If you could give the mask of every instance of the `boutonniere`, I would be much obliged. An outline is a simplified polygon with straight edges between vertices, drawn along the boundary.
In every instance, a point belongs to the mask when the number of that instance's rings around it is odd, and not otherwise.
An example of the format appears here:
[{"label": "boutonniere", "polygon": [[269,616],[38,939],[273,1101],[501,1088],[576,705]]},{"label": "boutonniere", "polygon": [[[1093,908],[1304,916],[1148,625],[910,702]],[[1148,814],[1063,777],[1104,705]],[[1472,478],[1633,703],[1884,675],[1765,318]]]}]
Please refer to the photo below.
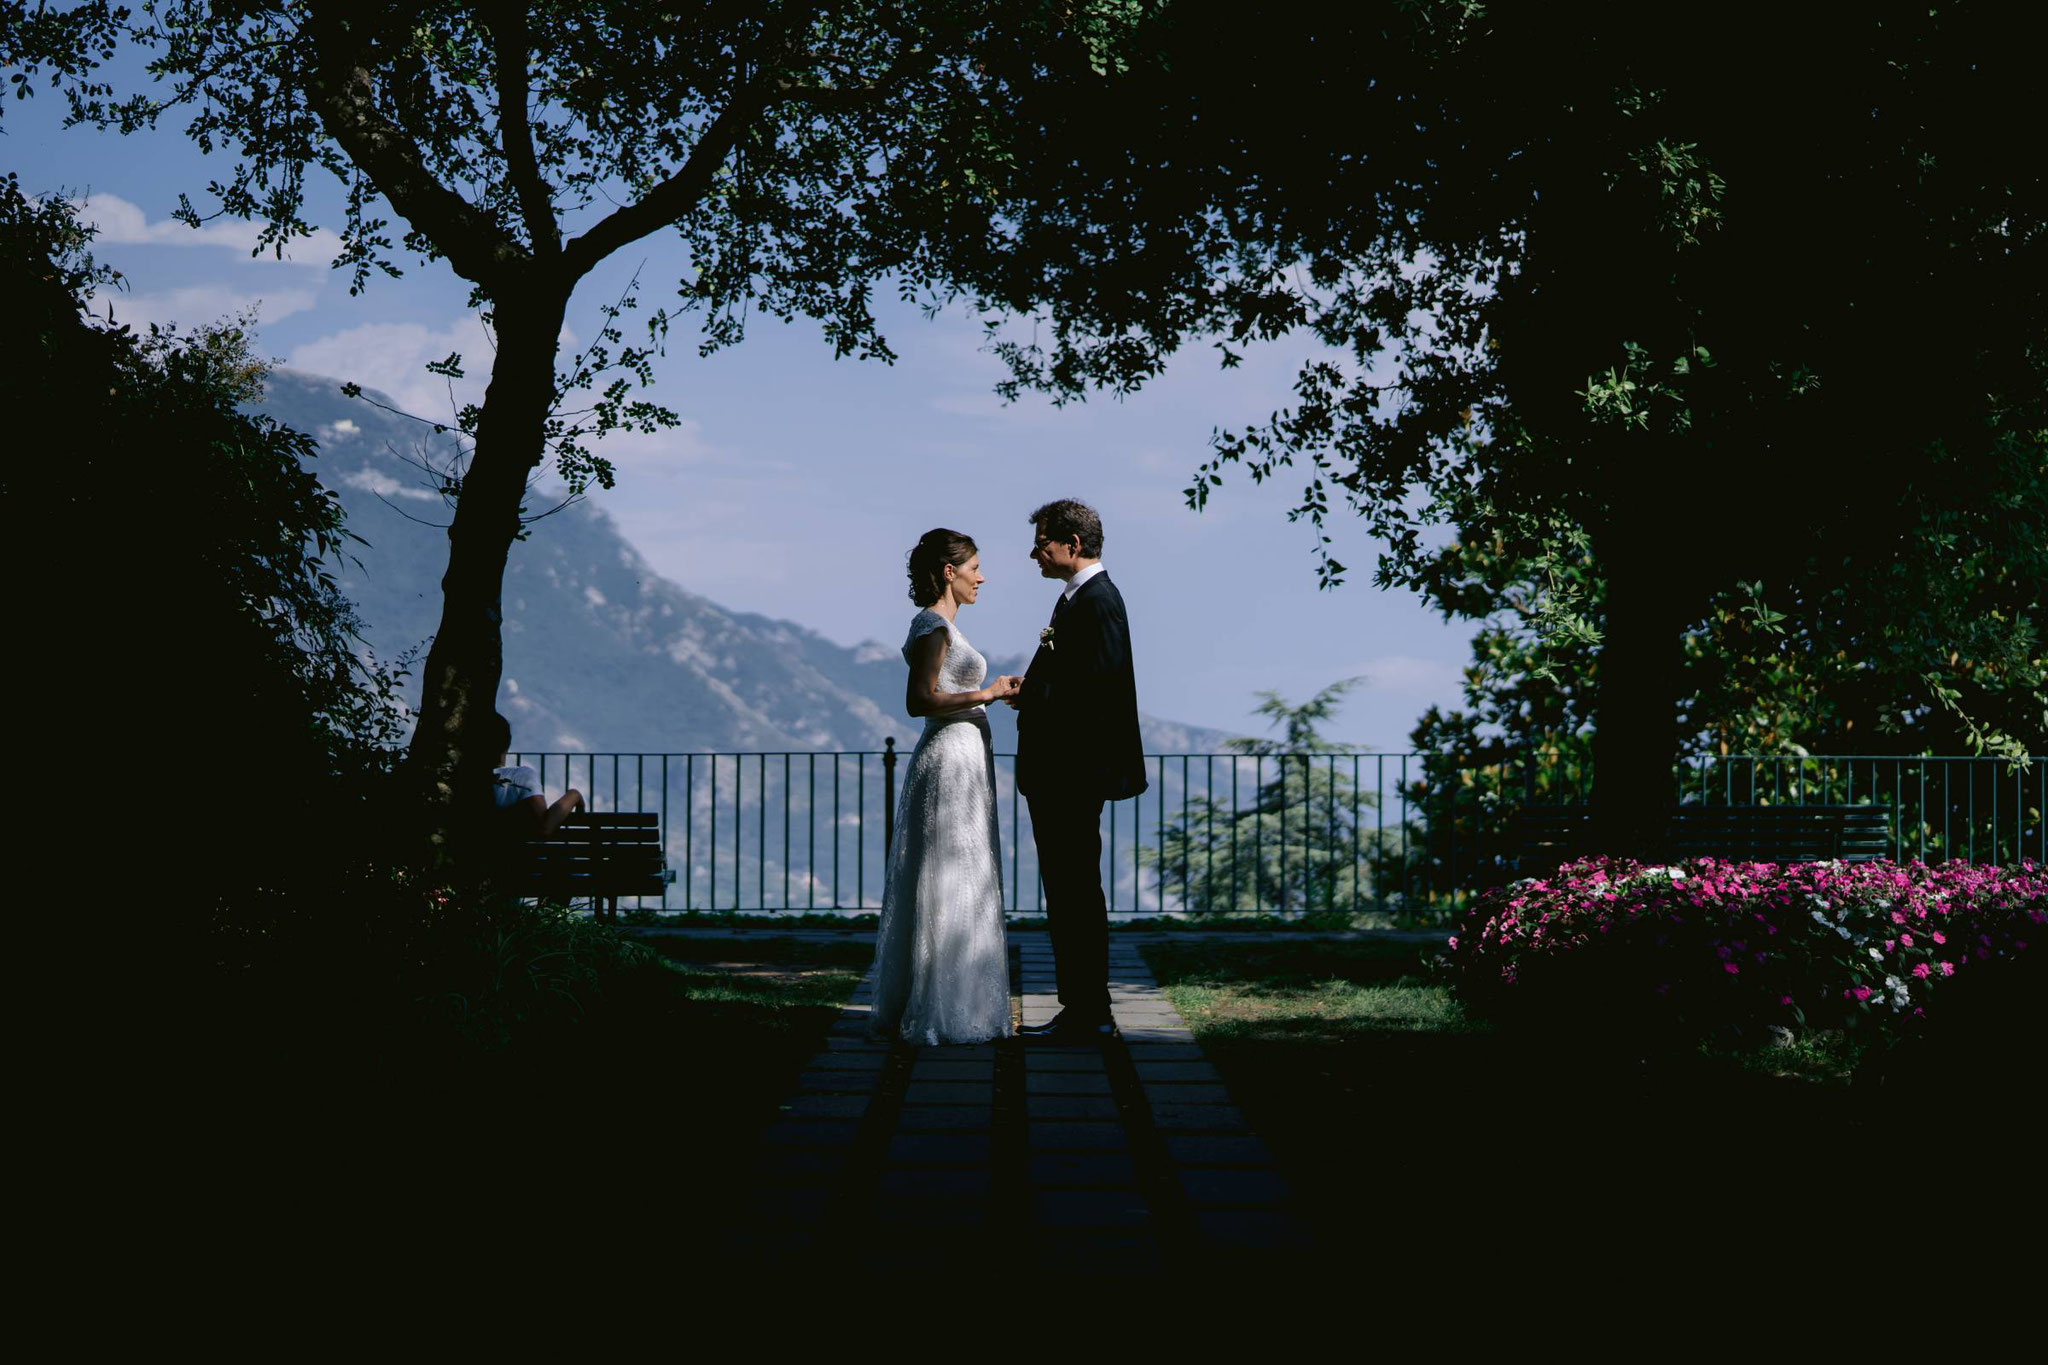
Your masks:
[{"label": "boutonniere", "polygon": [[1055,648],[1054,641],[1055,631],[1053,626],[1049,625],[1042,629],[1039,638],[1039,646],[1050,650]]}]

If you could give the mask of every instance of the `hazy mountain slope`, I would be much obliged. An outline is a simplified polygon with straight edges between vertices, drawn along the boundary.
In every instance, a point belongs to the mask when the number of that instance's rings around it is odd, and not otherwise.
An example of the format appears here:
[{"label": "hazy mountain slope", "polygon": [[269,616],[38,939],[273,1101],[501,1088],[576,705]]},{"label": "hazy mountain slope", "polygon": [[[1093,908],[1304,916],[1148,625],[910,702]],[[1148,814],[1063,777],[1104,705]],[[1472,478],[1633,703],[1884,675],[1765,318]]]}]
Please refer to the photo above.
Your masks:
[{"label": "hazy mountain slope", "polygon": [[[904,666],[894,644],[841,645],[794,623],[725,609],[655,574],[602,511],[582,503],[536,523],[509,556],[504,601],[505,682],[501,702],[522,749],[674,752],[876,749],[889,734],[907,748],[920,726],[902,713]],[[321,442],[317,471],[348,507],[350,528],[368,542],[343,575],[344,588],[358,604],[376,654],[387,659],[423,645],[437,624],[446,537],[447,508],[410,463],[432,430],[345,396],[333,380],[281,369],[272,376],[263,410]],[[1146,748],[1174,752],[1215,749],[1221,733],[1145,718]],[[999,706],[992,717],[998,750],[1014,747],[1014,717]],[[1021,670],[1023,659],[990,660],[996,670]]]}]

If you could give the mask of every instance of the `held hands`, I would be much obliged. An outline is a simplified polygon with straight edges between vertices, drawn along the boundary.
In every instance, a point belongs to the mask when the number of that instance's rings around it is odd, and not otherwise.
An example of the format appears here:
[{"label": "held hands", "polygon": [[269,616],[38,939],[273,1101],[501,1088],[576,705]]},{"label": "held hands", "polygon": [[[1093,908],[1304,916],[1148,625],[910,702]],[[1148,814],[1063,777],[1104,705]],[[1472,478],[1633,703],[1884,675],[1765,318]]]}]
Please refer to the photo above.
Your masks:
[{"label": "held hands", "polygon": [[1016,708],[1024,680],[1021,676],[1011,675],[1002,675],[987,689],[990,701],[1002,701]]}]

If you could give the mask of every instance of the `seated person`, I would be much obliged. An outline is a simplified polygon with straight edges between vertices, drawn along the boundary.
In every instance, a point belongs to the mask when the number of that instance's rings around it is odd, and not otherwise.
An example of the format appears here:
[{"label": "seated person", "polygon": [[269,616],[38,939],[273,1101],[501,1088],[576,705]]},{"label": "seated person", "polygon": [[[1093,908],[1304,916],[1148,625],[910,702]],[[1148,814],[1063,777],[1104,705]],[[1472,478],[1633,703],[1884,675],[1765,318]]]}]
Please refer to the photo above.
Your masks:
[{"label": "seated person", "polygon": [[511,812],[506,818],[526,838],[547,838],[552,836],[572,813],[585,809],[585,800],[580,792],[572,788],[551,805],[545,797],[538,771],[530,765],[506,766],[511,746],[511,726],[502,714],[495,713],[484,734],[485,744],[499,755],[493,774],[493,798],[498,809]]}]

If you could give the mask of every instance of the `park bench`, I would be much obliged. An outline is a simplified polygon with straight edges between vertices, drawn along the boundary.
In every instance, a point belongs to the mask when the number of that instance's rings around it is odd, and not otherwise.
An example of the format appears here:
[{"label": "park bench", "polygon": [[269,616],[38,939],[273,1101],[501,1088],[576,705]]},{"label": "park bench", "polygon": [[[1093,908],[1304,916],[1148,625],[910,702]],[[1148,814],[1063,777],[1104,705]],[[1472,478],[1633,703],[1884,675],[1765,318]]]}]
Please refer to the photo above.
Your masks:
[{"label": "park bench", "polygon": [[581,812],[570,817],[552,837],[522,843],[519,884],[526,895],[566,900],[590,899],[594,916],[602,920],[614,918],[620,896],[661,896],[676,874],[665,865],[659,814],[651,812]]},{"label": "park bench", "polygon": [[[1671,811],[1664,841],[1668,856],[1677,859],[1710,857],[1745,861],[1798,862],[1826,860],[1869,861],[1889,857],[1893,844],[1890,809],[1879,805],[1685,805]],[[1599,851],[1595,844],[1592,808],[1584,805],[1526,807],[1516,814],[1513,837],[1519,874],[1551,870],[1563,862]]]}]

